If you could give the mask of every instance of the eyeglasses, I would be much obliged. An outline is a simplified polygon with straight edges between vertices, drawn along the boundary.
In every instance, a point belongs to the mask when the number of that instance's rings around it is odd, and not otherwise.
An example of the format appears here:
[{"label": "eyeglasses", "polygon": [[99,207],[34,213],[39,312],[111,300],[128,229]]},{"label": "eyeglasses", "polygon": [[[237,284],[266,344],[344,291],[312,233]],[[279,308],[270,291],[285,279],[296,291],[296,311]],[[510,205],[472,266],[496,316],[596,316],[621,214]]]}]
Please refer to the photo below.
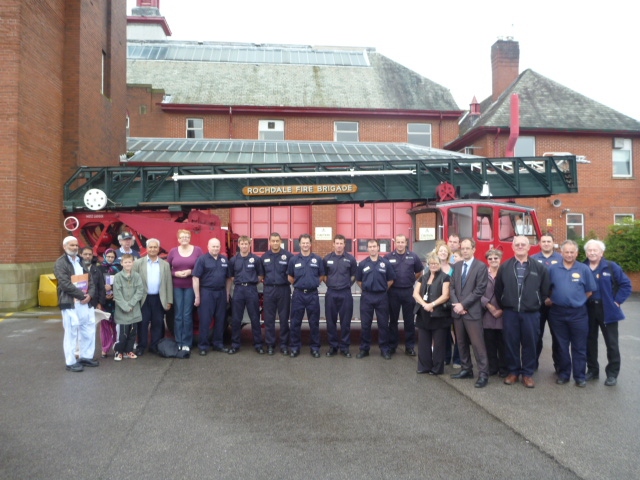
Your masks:
[{"label": "eyeglasses", "polygon": [[486,259],[489,261],[498,261],[501,259],[497,257],[492,257],[490,258]]},{"label": "eyeglasses", "polygon": [[427,265],[432,266],[440,266],[440,263],[430,263]]}]

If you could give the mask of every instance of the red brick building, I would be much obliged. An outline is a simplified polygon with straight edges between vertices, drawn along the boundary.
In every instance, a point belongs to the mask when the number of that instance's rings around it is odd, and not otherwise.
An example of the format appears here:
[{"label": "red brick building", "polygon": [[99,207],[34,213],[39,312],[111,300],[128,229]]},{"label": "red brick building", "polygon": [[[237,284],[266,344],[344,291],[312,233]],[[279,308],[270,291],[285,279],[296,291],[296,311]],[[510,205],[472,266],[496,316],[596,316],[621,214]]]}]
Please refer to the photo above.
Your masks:
[{"label": "red brick building", "polygon": [[0,62],[2,66],[0,81],[0,215],[3,220],[3,234],[0,240],[0,310],[23,308],[37,304],[37,279],[41,273],[51,273],[54,259],[61,253],[61,240],[64,236],[62,208],[62,186],[79,165],[117,165],[121,154],[125,153],[125,121],[126,15],[124,3],[105,0],[50,0],[38,2],[26,2],[22,0],[4,0],[0,5]]},{"label": "red brick building", "polygon": [[640,122],[590,99],[531,70],[519,71],[519,44],[512,40],[499,40],[492,47],[493,91],[490,97],[479,103],[472,103],[469,111],[460,123],[460,136],[444,148],[491,157],[507,157],[507,146],[511,130],[510,101],[512,94],[519,95],[519,137],[515,147],[515,157],[541,156],[550,152],[569,152],[579,157],[578,169],[579,193],[536,199],[522,199],[519,203],[536,208],[543,230],[551,231],[559,242],[569,238],[582,238],[594,231],[602,240],[606,237],[609,226],[626,218],[637,219],[640,212],[640,188],[635,174],[637,167],[634,152],[640,152]]},{"label": "red brick building", "polygon": [[[519,75],[519,44],[513,40],[499,41],[492,47],[493,95],[481,103],[473,103],[469,112],[461,112],[446,89],[422,77],[372,50],[342,47],[320,48],[291,45],[230,44],[213,42],[178,42],[165,39],[157,18],[153,33],[146,18],[147,31],[138,30],[139,38],[129,38],[128,71],[128,98],[131,137],[253,139],[310,141],[406,142],[493,158],[508,156],[506,149],[512,129],[509,113],[510,94],[520,94],[520,136],[515,146],[515,157],[536,157],[552,152],[567,152],[579,156],[579,193],[548,198],[517,200],[537,209],[543,230],[551,230],[560,242],[568,236],[582,237],[592,230],[605,237],[608,225],[627,217],[635,218],[640,194],[635,180],[633,152],[640,135],[640,123],[529,70]],[[366,205],[364,209],[348,205],[315,207],[240,208],[216,211],[224,219],[229,218],[235,231],[261,240],[274,228],[290,240],[303,231],[311,231],[323,225],[356,241],[367,236],[391,238],[398,233],[409,233],[402,212],[407,205]],[[313,246],[322,253],[330,250],[330,242],[318,242]],[[130,26],[138,23],[136,16],[130,18]]]}]

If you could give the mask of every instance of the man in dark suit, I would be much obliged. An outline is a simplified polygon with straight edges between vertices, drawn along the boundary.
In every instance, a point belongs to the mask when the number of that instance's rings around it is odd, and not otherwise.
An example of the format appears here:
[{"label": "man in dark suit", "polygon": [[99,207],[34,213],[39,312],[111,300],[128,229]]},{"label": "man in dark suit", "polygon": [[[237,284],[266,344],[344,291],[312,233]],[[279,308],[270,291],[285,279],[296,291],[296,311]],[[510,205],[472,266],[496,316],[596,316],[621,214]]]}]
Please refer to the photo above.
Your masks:
[{"label": "man in dark suit", "polygon": [[483,263],[474,259],[475,243],[472,239],[463,239],[460,245],[462,260],[455,264],[452,278],[450,294],[453,312],[454,326],[459,348],[462,369],[459,373],[451,375],[452,379],[474,378],[470,353],[470,344],[472,344],[479,372],[479,378],[475,384],[475,388],[482,388],[487,385],[489,376],[488,361],[483,332],[481,299],[486,289],[488,278],[487,266]]}]

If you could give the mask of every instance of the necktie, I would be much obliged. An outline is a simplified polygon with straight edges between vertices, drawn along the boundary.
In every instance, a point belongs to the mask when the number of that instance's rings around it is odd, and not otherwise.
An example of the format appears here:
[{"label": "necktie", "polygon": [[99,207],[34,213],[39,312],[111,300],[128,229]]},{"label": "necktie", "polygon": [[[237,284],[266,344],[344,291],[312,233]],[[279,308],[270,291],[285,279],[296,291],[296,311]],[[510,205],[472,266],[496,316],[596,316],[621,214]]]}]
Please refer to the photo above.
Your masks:
[{"label": "necktie", "polygon": [[468,267],[467,263],[464,263],[463,265],[462,278],[461,276],[462,287],[464,287],[467,279],[467,267]]}]

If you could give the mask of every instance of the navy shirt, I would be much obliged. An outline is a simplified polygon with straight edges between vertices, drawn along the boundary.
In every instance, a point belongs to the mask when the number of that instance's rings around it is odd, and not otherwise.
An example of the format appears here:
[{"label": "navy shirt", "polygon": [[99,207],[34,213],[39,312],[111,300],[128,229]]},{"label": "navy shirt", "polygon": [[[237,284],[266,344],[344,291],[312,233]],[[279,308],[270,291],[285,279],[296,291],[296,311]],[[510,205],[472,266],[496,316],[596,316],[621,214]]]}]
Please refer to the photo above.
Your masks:
[{"label": "navy shirt", "polygon": [[307,257],[300,254],[293,256],[289,261],[287,273],[289,276],[294,277],[293,287],[300,289],[317,289],[320,283],[320,277],[325,275],[322,258],[315,253],[311,253]]},{"label": "navy shirt", "polygon": [[357,269],[356,278],[357,282],[362,282],[362,291],[367,292],[378,293],[387,291],[388,287],[388,281],[395,280],[396,276],[395,272],[387,258],[378,257],[378,260],[374,262],[371,257],[367,257],[366,259],[360,262]]},{"label": "navy shirt", "polygon": [[231,276],[230,274],[229,263],[227,259],[224,255],[219,255],[216,260],[209,252],[199,257],[197,260],[191,275],[200,279],[200,288],[206,288],[221,289],[226,287],[226,279]]},{"label": "navy shirt", "polygon": [[398,288],[406,288],[413,287],[416,281],[416,273],[419,273],[423,271],[424,267],[416,254],[407,250],[404,254],[400,254],[395,250],[384,257],[388,260],[396,274],[396,279],[394,282],[393,287]]},{"label": "navy shirt", "polygon": [[535,254],[529,257],[543,264],[549,269],[552,265],[562,264],[563,260],[562,255],[554,251],[547,259],[542,252]]},{"label": "navy shirt", "polygon": [[558,306],[575,308],[583,306],[587,301],[586,292],[595,292],[597,289],[597,285],[589,267],[582,263],[577,262],[568,270],[562,262],[549,269],[549,275],[551,284],[552,292],[550,297],[553,304]]},{"label": "navy shirt", "polygon": [[328,288],[336,290],[350,288],[352,283],[351,278],[356,276],[357,264],[356,258],[346,252],[341,255],[337,255],[334,251],[323,258],[323,262],[327,278],[326,283]]},{"label": "navy shirt", "polygon": [[256,284],[259,282],[259,277],[264,276],[264,273],[261,259],[256,255],[252,253],[249,253],[244,257],[239,253],[232,257],[229,261],[230,276],[234,278],[234,284],[238,285],[243,283]]},{"label": "navy shirt", "polygon": [[281,249],[277,254],[270,250],[264,253],[262,257],[262,261],[264,273],[264,283],[266,286],[279,285],[289,285],[287,274],[289,260],[294,256],[291,252]]}]

